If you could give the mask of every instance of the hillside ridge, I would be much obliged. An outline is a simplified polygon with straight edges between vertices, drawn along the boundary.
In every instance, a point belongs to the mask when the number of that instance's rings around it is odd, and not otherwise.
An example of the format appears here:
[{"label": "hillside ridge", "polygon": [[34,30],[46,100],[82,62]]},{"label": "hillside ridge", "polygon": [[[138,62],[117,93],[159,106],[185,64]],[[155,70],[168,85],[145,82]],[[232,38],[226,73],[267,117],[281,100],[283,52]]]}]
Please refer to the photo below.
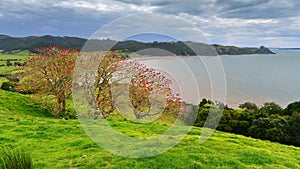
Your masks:
[{"label": "hillside ridge", "polygon": [[[182,56],[193,55],[205,55],[209,56],[222,55],[231,55],[254,54],[275,54],[271,50],[263,46],[258,47],[260,48],[250,47],[246,47],[226,46],[215,44],[208,44],[196,42],[188,41],[166,42],[141,42],[132,40],[120,41],[116,41],[108,39],[102,40],[89,40],[84,38],[65,36],[55,36],[49,35],[39,36],[13,37],[6,35],[0,35],[0,49],[2,53],[10,53],[17,50],[28,50],[32,52],[35,52],[37,48],[48,46],[57,46],[73,48],[81,50],[84,46],[86,50],[107,50],[108,48],[121,50],[125,52],[137,52],[145,49],[149,49],[153,48],[157,49],[161,49],[168,52],[163,52],[162,55],[170,55],[170,54]],[[150,51],[143,54],[150,55],[161,55],[156,52]]]}]

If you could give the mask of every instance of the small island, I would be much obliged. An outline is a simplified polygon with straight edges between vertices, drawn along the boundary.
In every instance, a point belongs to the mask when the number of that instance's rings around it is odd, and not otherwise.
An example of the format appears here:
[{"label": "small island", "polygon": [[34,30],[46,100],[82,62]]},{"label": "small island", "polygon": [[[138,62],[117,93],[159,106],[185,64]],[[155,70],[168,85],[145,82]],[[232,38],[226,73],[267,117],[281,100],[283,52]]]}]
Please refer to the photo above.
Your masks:
[{"label": "small island", "polygon": [[219,55],[234,55],[251,54],[276,54],[269,49],[263,46],[260,46],[260,48],[249,48],[247,47],[241,48],[233,46],[227,46],[217,45],[215,44],[214,46],[217,51]]}]

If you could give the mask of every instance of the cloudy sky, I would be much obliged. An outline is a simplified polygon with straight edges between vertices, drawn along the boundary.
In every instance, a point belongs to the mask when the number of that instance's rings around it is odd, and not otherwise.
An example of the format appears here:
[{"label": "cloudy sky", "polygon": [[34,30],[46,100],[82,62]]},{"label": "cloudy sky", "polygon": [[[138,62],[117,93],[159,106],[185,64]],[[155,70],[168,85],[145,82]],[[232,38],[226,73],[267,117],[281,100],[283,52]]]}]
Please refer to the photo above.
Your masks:
[{"label": "cloudy sky", "polygon": [[177,16],[198,27],[209,40],[213,43],[228,45],[245,46],[258,46],[262,45],[270,47],[300,47],[300,0],[121,0],[117,1],[113,0],[53,0],[49,1],[41,0],[0,0],[0,34],[15,36],[44,35],[48,34],[52,35],[73,36],[88,38],[100,28],[116,19],[129,15],[140,13],[163,13]]}]

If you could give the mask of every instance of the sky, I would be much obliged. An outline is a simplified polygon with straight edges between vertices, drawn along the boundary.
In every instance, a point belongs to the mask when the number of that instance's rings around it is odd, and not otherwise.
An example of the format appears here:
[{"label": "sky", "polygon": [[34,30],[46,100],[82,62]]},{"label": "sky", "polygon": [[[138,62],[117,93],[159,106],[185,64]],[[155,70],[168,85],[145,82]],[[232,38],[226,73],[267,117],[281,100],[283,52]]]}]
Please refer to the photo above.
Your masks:
[{"label": "sky", "polygon": [[[53,0],[49,1],[41,0],[0,0],[0,34],[22,37],[24,36],[43,35],[73,36],[87,38],[91,37],[97,30],[119,18],[131,15],[145,13],[159,13],[181,18],[187,22],[197,27],[210,42],[224,45],[228,45],[256,47],[261,45],[269,47],[300,47],[300,0],[121,0],[117,1],[113,0]],[[150,41],[149,34],[145,37],[145,41]],[[163,40],[163,38],[154,36],[154,39]],[[136,24],[133,20],[130,24]],[[173,25],[176,25],[175,19]]]}]

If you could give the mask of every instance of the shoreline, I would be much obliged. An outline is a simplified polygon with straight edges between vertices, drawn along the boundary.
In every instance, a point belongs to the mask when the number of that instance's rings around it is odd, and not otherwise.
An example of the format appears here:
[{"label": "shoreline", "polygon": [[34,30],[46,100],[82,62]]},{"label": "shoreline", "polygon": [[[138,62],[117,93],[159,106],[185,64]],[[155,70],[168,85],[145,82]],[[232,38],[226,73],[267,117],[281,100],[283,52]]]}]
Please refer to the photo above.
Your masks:
[{"label": "shoreline", "polygon": [[158,59],[177,59],[189,57],[197,57],[195,56],[147,56],[145,57],[133,58],[129,58],[129,60],[145,61],[149,60]]}]

